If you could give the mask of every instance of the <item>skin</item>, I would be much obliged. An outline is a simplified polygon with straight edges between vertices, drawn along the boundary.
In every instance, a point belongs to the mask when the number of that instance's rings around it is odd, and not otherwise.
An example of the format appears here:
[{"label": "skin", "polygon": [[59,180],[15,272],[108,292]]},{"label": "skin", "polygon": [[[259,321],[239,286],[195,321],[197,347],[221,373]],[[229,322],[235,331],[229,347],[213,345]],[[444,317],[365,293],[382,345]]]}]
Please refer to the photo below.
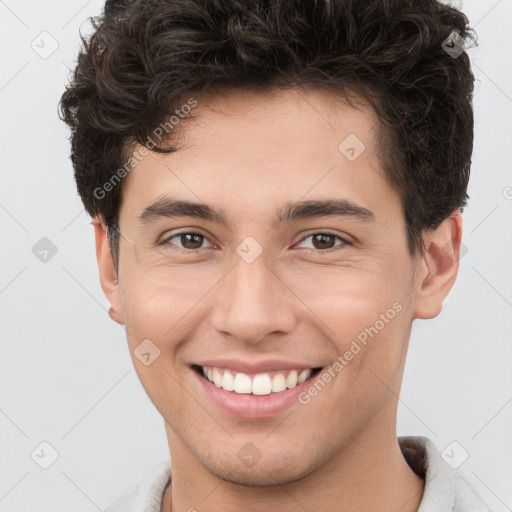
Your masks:
[{"label": "skin", "polygon": [[[386,180],[378,156],[376,140],[377,121],[369,106],[353,109],[327,91],[294,89],[255,93],[235,90],[207,98],[197,96],[196,120],[182,121],[184,149],[168,155],[149,154],[124,181],[119,224],[121,234],[118,274],[113,264],[102,216],[94,220],[98,264],[102,287],[111,304],[110,317],[126,326],[128,342],[135,368],[147,393],[164,419],[173,466],[172,483],[167,487],[161,510],[210,512],[251,510],[394,511],[417,511],[425,484],[408,466],[400,450],[396,434],[397,404],[413,319],[435,318],[456,278],[463,219],[457,210],[435,230],[425,231],[426,254],[412,257],[407,246],[405,221],[400,198]],[[204,359],[235,357],[246,360],[275,358],[303,363],[311,367],[327,367],[350,348],[352,341],[398,301],[403,308],[306,406],[298,403],[278,417],[255,420],[238,419],[219,409],[201,389],[190,365]],[[372,211],[375,218],[370,222],[344,216],[311,218],[273,223],[274,211],[290,201],[345,198]],[[143,228],[137,218],[143,209],[165,195],[204,203],[224,212],[230,226],[193,218],[162,218]],[[186,254],[179,236],[172,239],[175,249],[154,249],[154,242],[181,231],[203,233],[201,256]],[[351,132],[364,142],[366,150],[352,163],[337,148]],[[161,350],[160,356],[147,367],[134,356],[134,350],[147,337]],[[235,252],[238,245],[250,235],[264,250],[250,265]],[[314,253],[313,234],[328,231],[349,240],[349,245],[334,237],[323,253]],[[261,459],[249,468],[236,455],[248,441],[261,453]]]}]

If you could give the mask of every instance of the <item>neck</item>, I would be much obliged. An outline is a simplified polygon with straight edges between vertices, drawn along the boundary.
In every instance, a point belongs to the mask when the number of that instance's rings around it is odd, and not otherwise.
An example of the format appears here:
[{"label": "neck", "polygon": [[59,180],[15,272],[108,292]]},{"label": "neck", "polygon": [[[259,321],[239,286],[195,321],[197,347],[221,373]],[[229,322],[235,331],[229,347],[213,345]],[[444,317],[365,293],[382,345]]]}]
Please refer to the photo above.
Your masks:
[{"label": "neck", "polygon": [[404,459],[396,435],[395,427],[384,432],[382,424],[370,426],[338,453],[334,454],[330,461],[307,476],[289,484],[266,487],[255,487],[240,485],[220,479],[204,468],[170,428],[166,425],[170,445],[172,449],[172,483],[166,490],[161,512],[175,512],[179,510],[193,510],[213,512],[234,512],[245,508],[250,502],[252,512],[265,512],[272,508],[285,512],[294,512],[299,508],[306,510],[321,510],[327,512],[358,512],[362,511],[369,512],[418,512],[424,489],[424,480],[415,474]]}]

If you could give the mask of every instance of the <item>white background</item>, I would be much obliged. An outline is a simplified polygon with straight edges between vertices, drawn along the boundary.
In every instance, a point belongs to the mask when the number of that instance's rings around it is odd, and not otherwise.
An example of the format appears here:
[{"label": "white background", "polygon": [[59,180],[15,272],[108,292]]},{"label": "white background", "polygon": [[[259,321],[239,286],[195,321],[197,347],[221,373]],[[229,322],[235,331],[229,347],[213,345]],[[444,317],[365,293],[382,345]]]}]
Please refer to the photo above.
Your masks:
[{"label": "white background", "polygon": [[[93,229],[75,190],[67,129],[57,116],[57,105],[80,46],[79,31],[89,33],[88,17],[100,13],[103,1],[0,1],[0,33],[2,60],[0,71],[1,145],[0,225],[2,233],[0,283],[0,512],[63,511],[103,511],[117,496],[140,481],[152,467],[169,456],[162,420],[140,385],[129,356],[123,328],[108,319],[108,304],[100,288],[94,250]],[[477,80],[475,86],[475,139],[469,205],[464,214],[464,243],[469,250],[462,259],[459,277],[438,319],[415,322],[399,408],[398,435],[426,435],[442,450],[455,440],[470,454],[461,468],[484,487],[483,497],[496,512],[512,510],[512,199],[512,160],[512,61],[510,55],[510,27],[512,0],[466,0],[461,7],[478,33],[479,46],[469,50]],[[45,471],[30,456],[43,440],[51,444],[60,455],[54,464]],[[31,48],[31,44],[45,30],[58,42],[58,49],[45,60]],[[47,263],[40,262],[31,249],[42,237],[48,237],[59,250]]]}]

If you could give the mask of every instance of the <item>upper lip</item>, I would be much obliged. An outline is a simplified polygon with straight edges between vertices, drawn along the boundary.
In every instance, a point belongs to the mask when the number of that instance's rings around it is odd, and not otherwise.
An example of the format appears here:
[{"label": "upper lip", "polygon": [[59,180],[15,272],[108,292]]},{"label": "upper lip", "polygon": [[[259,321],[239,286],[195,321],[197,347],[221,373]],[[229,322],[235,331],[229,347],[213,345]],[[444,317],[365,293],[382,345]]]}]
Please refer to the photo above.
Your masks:
[{"label": "upper lip", "polygon": [[258,373],[283,370],[302,370],[316,368],[320,366],[314,366],[310,364],[306,364],[297,362],[273,359],[272,360],[252,361],[246,361],[239,359],[227,359],[218,359],[206,360],[195,363],[199,366],[213,367],[227,369],[237,372],[244,373]]}]

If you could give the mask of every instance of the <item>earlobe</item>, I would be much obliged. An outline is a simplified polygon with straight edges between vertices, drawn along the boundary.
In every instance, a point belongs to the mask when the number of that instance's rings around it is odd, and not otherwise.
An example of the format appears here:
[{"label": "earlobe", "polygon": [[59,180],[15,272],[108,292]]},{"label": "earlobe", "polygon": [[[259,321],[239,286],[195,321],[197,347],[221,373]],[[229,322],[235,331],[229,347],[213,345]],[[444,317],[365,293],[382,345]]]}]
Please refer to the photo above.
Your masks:
[{"label": "earlobe", "polygon": [[108,313],[111,319],[120,324],[124,325],[121,309],[117,276],[116,271],[110,250],[109,240],[107,227],[102,216],[98,216],[93,219],[93,224],[95,232],[96,253],[101,286],[105,295],[111,304]]},{"label": "earlobe", "polygon": [[415,284],[416,288],[414,296],[414,318],[423,319],[435,318],[441,312],[443,302],[456,281],[459,265],[459,254],[462,235],[462,216],[458,210],[446,219],[434,230],[428,232],[424,235],[426,251],[422,257],[417,272],[418,278]]}]

